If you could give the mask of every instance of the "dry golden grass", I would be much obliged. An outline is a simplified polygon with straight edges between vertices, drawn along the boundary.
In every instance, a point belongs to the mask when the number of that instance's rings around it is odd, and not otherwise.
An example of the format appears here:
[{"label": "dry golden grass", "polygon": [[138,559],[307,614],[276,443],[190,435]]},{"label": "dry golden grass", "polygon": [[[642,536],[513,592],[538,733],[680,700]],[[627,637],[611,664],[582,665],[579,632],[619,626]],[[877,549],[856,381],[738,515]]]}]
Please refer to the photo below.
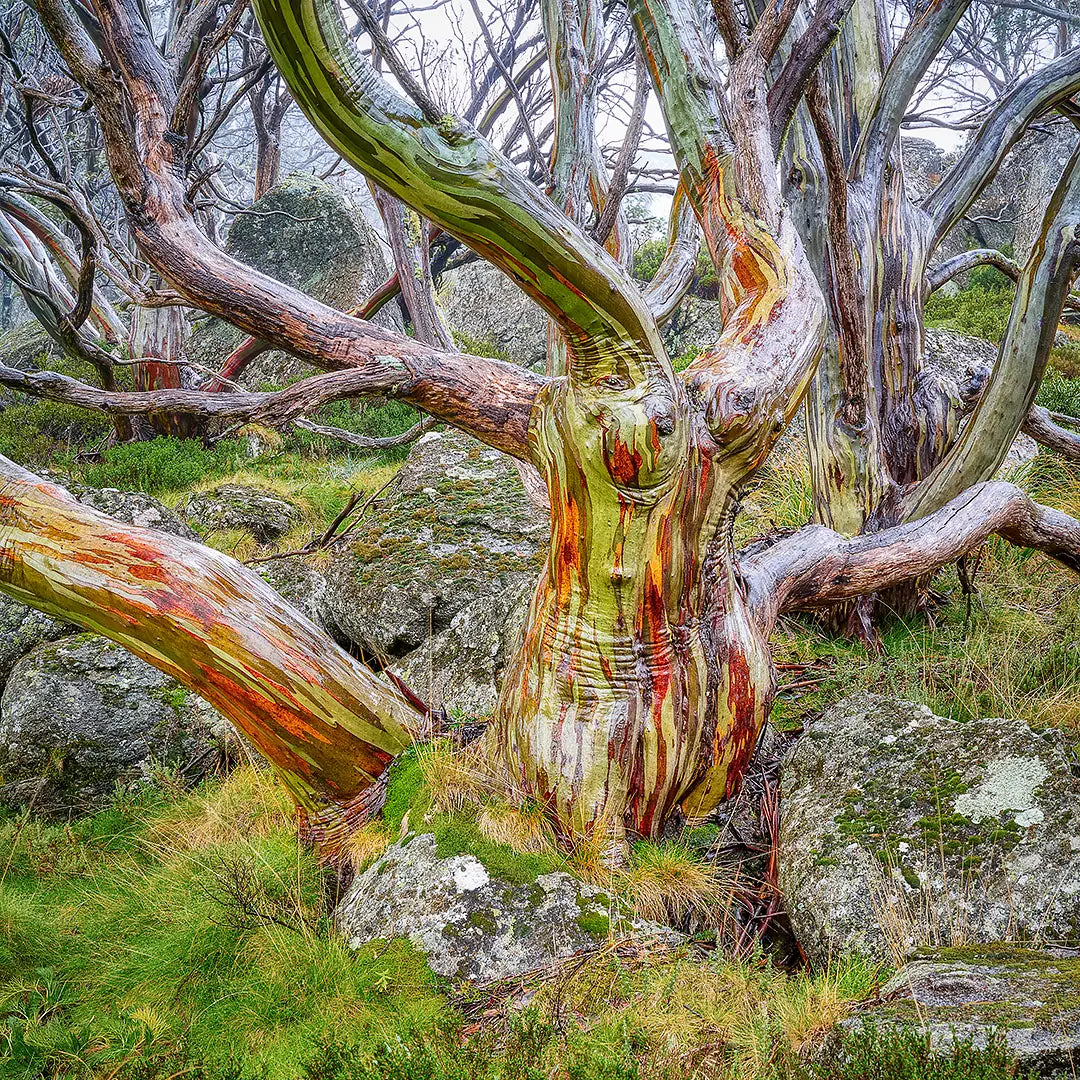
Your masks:
[{"label": "dry golden grass", "polygon": [[681,925],[689,923],[711,930],[721,930],[732,921],[739,884],[737,875],[715,864],[704,862],[690,851],[677,844],[643,844],[635,845],[629,867],[620,873],[618,884],[631,901],[638,915],[651,921]]},{"label": "dry golden grass", "polygon": [[477,819],[478,830],[485,838],[493,842],[507,845],[518,852],[528,854],[554,853],[557,847],[554,833],[541,807],[535,803],[518,804],[498,802],[491,802],[482,807]]},{"label": "dry golden grass", "polygon": [[391,842],[391,838],[385,830],[375,824],[367,823],[355,828],[348,836],[342,848],[342,853],[356,874],[362,873],[384,852]]},{"label": "dry golden grass", "polygon": [[425,783],[431,795],[433,809],[442,813],[473,812],[496,794],[506,794],[506,784],[489,764],[478,746],[474,744],[458,750],[445,742],[437,741],[418,747],[417,760]]},{"label": "dry golden grass", "polygon": [[822,1036],[871,992],[877,981],[877,971],[854,960],[817,972],[791,975],[768,968],[762,961],[748,963],[650,958],[634,967],[608,951],[597,955],[573,973],[540,990],[536,1003],[579,1018],[583,1025],[611,1029],[623,1024],[639,1031],[649,1048],[649,1057],[658,1075],[681,1075],[722,1080],[766,1080],[811,1051]]},{"label": "dry golden grass", "polygon": [[269,770],[246,764],[235,770],[222,784],[202,793],[197,793],[155,818],[148,828],[147,839],[151,845],[179,852],[261,838],[276,830],[291,826],[295,821],[295,805],[285,789]]}]

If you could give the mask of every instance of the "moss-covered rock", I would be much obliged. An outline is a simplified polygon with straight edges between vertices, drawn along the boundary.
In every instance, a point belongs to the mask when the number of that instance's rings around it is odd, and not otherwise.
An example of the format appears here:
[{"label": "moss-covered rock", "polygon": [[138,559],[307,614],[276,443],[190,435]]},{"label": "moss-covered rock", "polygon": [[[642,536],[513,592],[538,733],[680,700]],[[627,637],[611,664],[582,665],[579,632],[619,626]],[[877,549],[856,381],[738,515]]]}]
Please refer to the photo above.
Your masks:
[{"label": "moss-covered rock", "polygon": [[177,767],[206,760],[211,739],[234,737],[226,721],[214,710],[170,678],[118,646],[96,635],[80,634],[38,646],[21,659],[10,673],[0,704],[0,801],[10,805],[33,803],[35,810],[56,813],[79,813],[94,808],[111,795],[117,785],[145,778],[154,764]]},{"label": "moss-covered rock", "polygon": [[417,443],[398,476],[365,518],[350,547],[328,565],[326,603],[329,620],[368,656],[392,659],[402,675],[435,702],[477,713],[488,712],[494,704],[496,684],[542,564],[548,522],[530,504],[511,460],[459,432],[429,433]]},{"label": "moss-covered rock", "polygon": [[62,352],[53,340],[36,320],[29,319],[0,334],[0,363],[6,366],[15,368],[21,371],[52,367],[62,356]]},{"label": "moss-covered rock", "polygon": [[145,528],[151,528],[187,539],[198,540],[198,534],[172,510],[153,497],[142,492],[123,491],[115,488],[96,488],[79,485],[68,485],[71,492],[81,502],[125,523]]},{"label": "moss-covered rock", "polygon": [[913,1028],[928,1035],[933,1049],[947,1053],[957,1044],[969,1040],[974,1047],[985,1047],[993,1033],[1000,1033],[1010,1054],[1016,1057],[1020,1074],[1044,1077],[1074,1077],[1074,1063],[1080,1055],[1080,954],[1073,951],[1029,949],[999,943],[927,951],[906,965],[882,988],[879,996],[857,1021],[846,1021],[844,1026],[870,1021],[877,1026]]},{"label": "moss-covered rock", "polygon": [[[283,281],[342,311],[354,307],[389,275],[377,237],[359,209],[330,184],[311,175],[291,175],[234,219],[226,244],[227,251],[245,264]],[[247,336],[223,320],[208,318],[196,324],[187,348],[192,361],[214,370]],[[281,384],[309,371],[298,359],[274,350],[259,357],[242,377],[243,385]],[[395,305],[389,305],[374,320],[386,326],[399,326]]]},{"label": "moss-covered rock", "polygon": [[584,950],[594,949],[612,936],[678,942],[680,936],[668,928],[635,919],[624,906],[600,890],[557,870],[532,877],[500,877],[498,868],[465,851],[444,854],[434,833],[410,833],[355,879],[334,914],[337,927],[355,949],[374,939],[405,936],[424,953],[433,972],[444,977],[477,981],[511,977],[544,968]]},{"label": "moss-covered rock", "polygon": [[808,955],[819,960],[854,950],[880,960],[899,960],[921,945],[1016,940],[1080,941],[1080,785],[1071,773],[1069,753],[1060,732],[1036,733],[1020,721],[996,718],[961,723],[934,715],[923,705],[860,693],[842,701],[818,719],[785,760],[782,776],[780,882],[796,932]]},{"label": "moss-covered rock", "polygon": [[302,513],[298,507],[272,492],[248,485],[224,484],[210,491],[194,493],[186,497],[182,505],[183,515],[206,533],[216,530],[237,529],[250,533],[259,543],[268,543],[282,536],[302,519]]}]

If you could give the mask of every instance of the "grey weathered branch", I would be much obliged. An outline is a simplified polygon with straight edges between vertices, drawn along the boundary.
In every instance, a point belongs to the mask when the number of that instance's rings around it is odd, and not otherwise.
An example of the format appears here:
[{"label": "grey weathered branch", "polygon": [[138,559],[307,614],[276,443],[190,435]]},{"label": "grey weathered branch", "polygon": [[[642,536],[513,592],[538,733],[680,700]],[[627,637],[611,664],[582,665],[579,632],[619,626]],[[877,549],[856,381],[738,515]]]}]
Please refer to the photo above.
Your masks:
[{"label": "grey weathered branch", "polygon": [[999,481],[977,484],[929,516],[878,532],[847,538],[823,526],[808,526],[765,548],[747,553],[740,561],[740,571],[747,585],[751,606],[762,626],[771,627],[780,613],[793,609],[823,606],[871,594],[940,569],[979,546],[992,535],[998,535],[1016,545],[1041,550],[1074,571],[1080,572],[1080,522],[1061,512],[1036,503],[1014,484]]},{"label": "grey weathered branch", "polygon": [[[439,369],[442,379],[453,375],[443,369],[458,365],[487,372],[490,389],[490,407],[500,412],[508,426],[507,438],[491,440],[491,444],[518,457],[525,457],[524,431],[513,431],[516,416],[527,418],[533,399],[547,381],[541,376],[499,361],[429,349],[424,354],[366,368],[354,368],[311,376],[277,392],[207,392],[199,390],[172,389],[140,392],[106,391],[54,372],[23,372],[0,364],[0,385],[46,399],[71,404],[115,416],[150,415],[163,413],[280,424],[337,400],[381,394],[417,404],[416,386],[431,378],[431,364]],[[521,374],[513,382],[524,391],[524,396],[511,389],[509,401],[504,398],[508,388],[500,383],[505,368]]]},{"label": "grey weathered branch", "polygon": [[933,250],[957,223],[988,182],[992,179],[1008,152],[1035,118],[1080,90],[1080,49],[1074,49],[1051,62],[1007,92],[1000,100],[954,166],[925,202],[923,208],[932,217],[934,226],[929,249]]},{"label": "grey weathered branch", "polygon": [[911,99],[919,83],[972,0],[931,0],[924,9],[913,18],[884,74],[874,108],[856,146],[852,167],[853,175],[879,175],[888,158]]},{"label": "grey weathered branch", "polygon": [[1080,433],[1070,430],[1062,425],[1059,420],[1074,419],[1062,417],[1036,404],[1030,410],[1021,429],[1042,445],[1070,460],[1080,462]]}]

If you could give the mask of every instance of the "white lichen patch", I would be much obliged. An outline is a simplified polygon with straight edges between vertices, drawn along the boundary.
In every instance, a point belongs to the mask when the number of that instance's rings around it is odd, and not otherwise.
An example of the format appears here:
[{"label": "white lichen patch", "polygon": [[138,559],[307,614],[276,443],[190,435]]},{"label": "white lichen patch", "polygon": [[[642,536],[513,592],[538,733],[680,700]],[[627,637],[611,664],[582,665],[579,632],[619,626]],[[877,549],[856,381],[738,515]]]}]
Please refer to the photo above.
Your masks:
[{"label": "white lichen patch", "polygon": [[957,796],[953,809],[977,823],[990,818],[995,818],[1003,811],[1018,811],[1015,821],[1018,826],[1025,827],[1042,822],[1044,816],[1035,799],[1035,794],[1039,787],[1051,774],[1040,759],[1016,756],[992,760],[987,764],[985,777],[978,786]]},{"label": "white lichen patch", "polygon": [[490,877],[483,865],[476,858],[469,856],[462,856],[453,871],[454,883],[455,887],[459,893],[477,890],[488,884]]}]

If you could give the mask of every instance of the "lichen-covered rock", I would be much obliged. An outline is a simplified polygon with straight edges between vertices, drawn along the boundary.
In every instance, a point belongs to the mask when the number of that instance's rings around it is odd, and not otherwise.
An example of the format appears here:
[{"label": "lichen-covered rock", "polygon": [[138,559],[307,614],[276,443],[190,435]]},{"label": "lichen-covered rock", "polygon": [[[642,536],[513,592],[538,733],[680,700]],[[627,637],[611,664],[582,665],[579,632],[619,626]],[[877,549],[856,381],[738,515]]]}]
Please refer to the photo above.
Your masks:
[{"label": "lichen-covered rock", "polygon": [[327,616],[339,633],[369,655],[397,661],[433,703],[486,713],[494,702],[495,683],[505,661],[508,642],[540,568],[548,523],[529,503],[518,473],[507,457],[462,434],[430,432],[418,441],[397,478],[369,513],[351,545],[328,563],[326,601]]},{"label": "lichen-covered rock", "polygon": [[505,275],[489,263],[481,261],[463,266],[444,276],[438,294],[450,326],[459,335],[466,350],[486,349],[523,366],[544,365],[547,345],[547,317],[543,310],[529,298]]},{"label": "lichen-covered rock", "polygon": [[63,356],[62,351],[37,320],[31,318],[14,326],[0,334],[0,362],[5,366],[12,367],[22,371],[52,367]]},{"label": "lichen-covered rock", "polygon": [[956,1043],[968,1041],[978,1049],[986,1046],[992,1033],[1002,1037],[1010,1054],[1017,1059],[1018,1074],[1060,1078],[1075,1077],[1075,1063],[1080,1057],[1080,954],[1069,949],[1036,950],[997,945],[928,951],[905,965],[882,988],[879,996],[858,1020],[844,1022],[846,1028],[869,1020],[879,1027],[902,1026],[926,1033],[934,1050],[947,1054]]},{"label": "lichen-covered rock", "polygon": [[682,300],[670,319],[661,327],[661,335],[670,356],[675,359],[690,352],[697,353],[714,344],[718,338],[722,327],[722,321],[719,302],[687,294]]},{"label": "lichen-covered rock", "polygon": [[924,334],[924,369],[939,382],[949,382],[960,390],[975,377],[990,370],[997,356],[997,347],[985,339],[957,333],[951,330],[928,328]]},{"label": "lichen-covered rock", "polygon": [[[924,373],[946,387],[950,394],[956,396],[988,375],[997,357],[997,347],[987,340],[942,329],[926,329],[924,340]],[[1003,463],[1001,475],[1007,475],[1008,471],[1038,455],[1038,446],[1034,439],[1021,432],[1013,442]]]},{"label": "lichen-covered rock", "polygon": [[217,530],[242,530],[249,533],[260,543],[268,543],[283,535],[301,520],[302,515],[296,506],[272,493],[247,485],[225,484],[207,492],[198,492],[186,497],[182,505],[183,515],[206,533]]},{"label": "lichen-covered rock", "polygon": [[123,522],[140,527],[151,528],[187,539],[198,540],[198,534],[172,510],[153,497],[141,492],[130,492],[109,488],[96,488],[73,486],[70,490],[79,501]]},{"label": "lichen-covered rock", "polygon": [[474,854],[456,854],[440,857],[436,837],[429,833],[409,834],[355,879],[335,912],[336,927],[354,949],[377,938],[407,937],[424,953],[433,972],[444,977],[480,981],[517,976],[603,944],[611,935],[676,942],[680,936],[670,929],[631,918],[617,899],[560,871],[543,874],[528,882],[510,882],[493,875]]},{"label": "lichen-covered rock", "polygon": [[[377,237],[358,207],[330,184],[311,175],[291,175],[234,219],[226,244],[229,253],[246,264],[283,281],[340,310],[348,310],[369,295],[389,274]],[[190,359],[213,371],[247,336],[221,319],[209,318],[196,323],[186,348]],[[264,383],[279,385],[311,370],[296,358],[276,350],[258,357],[240,379],[243,385],[255,388]],[[388,305],[373,320],[387,327],[400,327],[395,305]]]},{"label": "lichen-covered rock", "polygon": [[924,706],[870,694],[857,694],[836,704],[814,723],[783,763],[781,794],[780,883],[795,931],[807,954],[817,961],[852,951],[894,963],[921,945],[1012,940],[1080,941],[1080,790],[1065,743],[1059,732],[1036,733],[1018,719],[980,719],[962,723],[939,717]]},{"label": "lichen-covered rock", "polygon": [[310,620],[323,628],[328,628],[325,612],[326,579],[319,556],[297,555],[258,564],[254,567],[262,578],[284,598]]},{"label": "lichen-covered rock", "polygon": [[72,632],[73,628],[12,598],[0,594],[0,690],[6,682],[8,675],[19,660],[34,648],[43,643],[56,640]]},{"label": "lichen-covered rock", "polygon": [[37,647],[21,659],[10,673],[0,703],[0,801],[10,805],[31,804],[40,812],[67,813],[89,811],[110,795],[118,782],[128,783],[146,776],[153,762],[179,767],[196,761],[214,738],[226,738],[232,733],[225,720],[212,708],[170,678],[113,643],[91,634],[79,634]]}]

